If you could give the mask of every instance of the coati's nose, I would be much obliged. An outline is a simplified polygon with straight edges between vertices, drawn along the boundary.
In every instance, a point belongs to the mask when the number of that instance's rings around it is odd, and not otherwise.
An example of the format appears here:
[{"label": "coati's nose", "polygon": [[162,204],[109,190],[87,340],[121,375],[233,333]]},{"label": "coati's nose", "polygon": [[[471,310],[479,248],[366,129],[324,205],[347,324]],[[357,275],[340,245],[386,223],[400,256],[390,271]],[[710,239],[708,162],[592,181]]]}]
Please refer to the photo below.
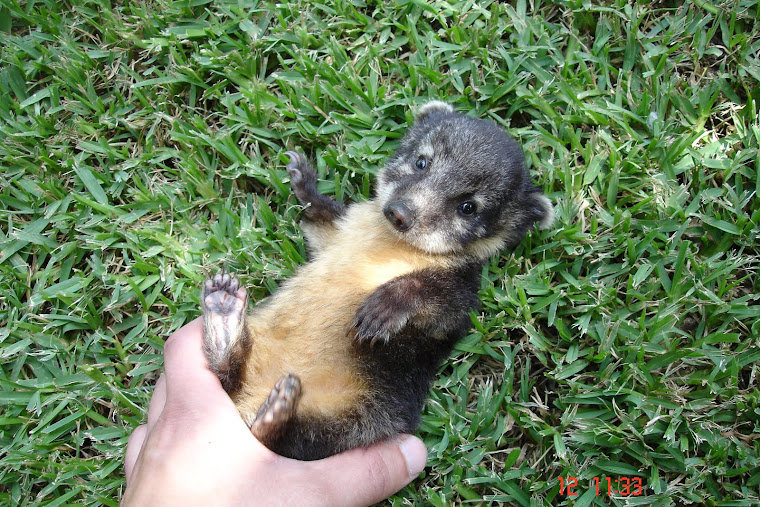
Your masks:
[{"label": "coati's nose", "polygon": [[387,204],[384,210],[384,213],[386,217],[396,229],[402,232],[406,231],[413,226],[415,217],[414,213],[404,200],[393,200]]}]

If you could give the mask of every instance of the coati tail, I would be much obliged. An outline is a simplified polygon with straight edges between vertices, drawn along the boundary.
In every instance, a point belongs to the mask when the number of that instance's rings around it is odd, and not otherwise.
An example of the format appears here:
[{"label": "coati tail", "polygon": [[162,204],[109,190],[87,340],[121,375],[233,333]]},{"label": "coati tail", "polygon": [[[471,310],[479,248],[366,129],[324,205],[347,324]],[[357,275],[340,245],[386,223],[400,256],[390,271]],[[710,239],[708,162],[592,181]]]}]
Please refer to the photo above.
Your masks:
[{"label": "coati tail", "polygon": [[250,341],[247,337],[244,324],[248,298],[246,290],[240,286],[238,279],[228,273],[220,273],[207,280],[203,287],[201,297],[201,306],[203,314],[204,332],[203,346],[210,368],[219,378],[224,389],[232,395],[242,386],[243,367],[250,348]]},{"label": "coati tail", "polygon": [[278,380],[267,398],[261,406],[251,426],[251,431],[256,438],[267,446],[271,446],[274,441],[281,436],[295,413],[297,404],[301,394],[301,383],[299,377],[293,374],[288,374]]}]

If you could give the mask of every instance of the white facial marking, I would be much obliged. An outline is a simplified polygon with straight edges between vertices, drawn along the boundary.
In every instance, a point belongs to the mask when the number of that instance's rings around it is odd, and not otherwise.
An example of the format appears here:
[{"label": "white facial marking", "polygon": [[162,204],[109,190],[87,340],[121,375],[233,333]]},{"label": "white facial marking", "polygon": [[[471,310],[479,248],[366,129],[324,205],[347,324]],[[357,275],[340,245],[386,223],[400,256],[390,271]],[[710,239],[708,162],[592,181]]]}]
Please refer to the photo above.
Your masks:
[{"label": "white facial marking", "polygon": [[[418,148],[418,156],[423,156],[429,160],[433,160],[435,152],[432,145],[428,141],[420,144]],[[416,162],[417,158],[412,162]]]}]

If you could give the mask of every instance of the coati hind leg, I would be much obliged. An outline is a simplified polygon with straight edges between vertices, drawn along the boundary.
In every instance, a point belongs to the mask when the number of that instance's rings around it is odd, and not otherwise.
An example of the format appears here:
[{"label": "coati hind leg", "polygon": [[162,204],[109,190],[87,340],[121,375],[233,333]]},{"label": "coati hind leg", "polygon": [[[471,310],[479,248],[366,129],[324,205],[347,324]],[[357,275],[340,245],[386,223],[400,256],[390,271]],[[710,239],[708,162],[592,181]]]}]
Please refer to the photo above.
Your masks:
[{"label": "coati hind leg", "polygon": [[236,278],[226,273],[221,273],[207,280],[202,288],[201,301],[204,328],[203,347],[211,370],[219,377],[223,387],[229,394],[233,394],[240,389],[243,379],[244,366],[251,344],[244,325],[247,305],[247,293]]},{"label": "coati hind leg", "polygon": [[280,378],[258,411],[255,419],[251,425],[251,431],[255,437],[265,445],[271,448],[274,443],[284,432],[288,423],[295,413],[297,404],[301,394],[301,383],[299,377],[293,374],[289,374]]}]

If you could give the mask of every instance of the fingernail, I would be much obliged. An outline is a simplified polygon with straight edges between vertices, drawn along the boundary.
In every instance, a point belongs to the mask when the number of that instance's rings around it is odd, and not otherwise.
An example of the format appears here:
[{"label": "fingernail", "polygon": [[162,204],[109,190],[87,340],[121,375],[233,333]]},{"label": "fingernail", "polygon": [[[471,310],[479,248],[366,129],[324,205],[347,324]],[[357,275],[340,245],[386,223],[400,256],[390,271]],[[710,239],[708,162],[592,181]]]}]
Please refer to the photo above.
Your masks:
[{"label": "fingernail", "polygon": [[427,450],[423,442],[414,436],[409,435],[404,437],[399,444],[399,448],[405,460],[410,477],[414,478],[424,469],[427,461]]}]

